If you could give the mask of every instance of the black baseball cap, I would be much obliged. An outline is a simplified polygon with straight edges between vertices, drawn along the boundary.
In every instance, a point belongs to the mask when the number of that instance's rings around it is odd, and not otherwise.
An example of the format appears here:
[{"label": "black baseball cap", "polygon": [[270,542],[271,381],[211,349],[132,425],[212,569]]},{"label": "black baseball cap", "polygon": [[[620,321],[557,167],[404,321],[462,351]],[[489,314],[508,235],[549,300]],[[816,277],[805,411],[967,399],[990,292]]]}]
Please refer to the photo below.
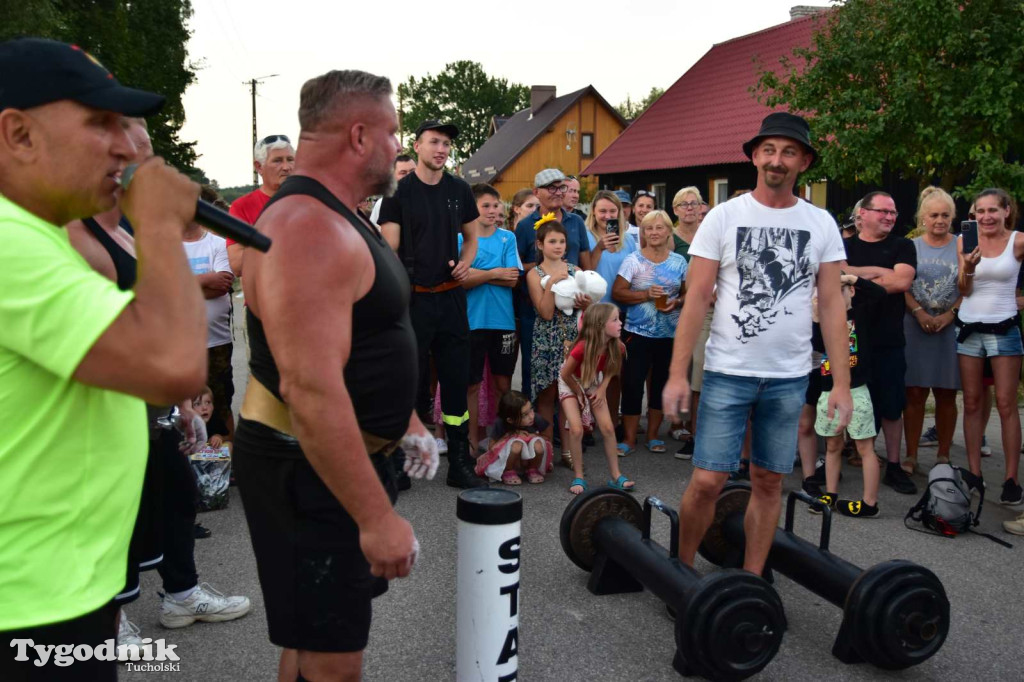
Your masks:
[{"label": "black baseball cap", "polygon": [[435,120],[424,120],[415,131],[415,137],[418,139],[422,133],[428,130],[437,130],[445,134],[453,140],[457,137],[459,132],[457,127],[453,124],[445,124]]},{"label": "black baseball cap", "polygon": [[0,111],[9,108],[26,109],[62,100],[71,100],[93,108],[139,117],[149,116],[158,112],[166,100],[161,95],[122,86],[99,61],[80,47],[48,39],[32,38],[21,38],[0,43]]}]

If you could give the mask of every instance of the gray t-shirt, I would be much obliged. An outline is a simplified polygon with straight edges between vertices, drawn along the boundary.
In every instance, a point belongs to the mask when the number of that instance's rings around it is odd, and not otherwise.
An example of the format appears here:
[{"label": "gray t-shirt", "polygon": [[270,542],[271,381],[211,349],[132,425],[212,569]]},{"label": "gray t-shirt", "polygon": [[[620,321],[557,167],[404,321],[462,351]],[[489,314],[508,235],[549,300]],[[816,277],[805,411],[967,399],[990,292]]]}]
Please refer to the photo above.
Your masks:
[{"label": "gray t-shirt", "polygon": [[926,243],[923,236],[912,239],[917,255],[917,266],[916,277],[910,290],[913,297],[929,315],[937,315],[948,311],[959,296],[957,285],[958,266],[957,247],[957,240],[952,238],[946,246],[934,247]]}]

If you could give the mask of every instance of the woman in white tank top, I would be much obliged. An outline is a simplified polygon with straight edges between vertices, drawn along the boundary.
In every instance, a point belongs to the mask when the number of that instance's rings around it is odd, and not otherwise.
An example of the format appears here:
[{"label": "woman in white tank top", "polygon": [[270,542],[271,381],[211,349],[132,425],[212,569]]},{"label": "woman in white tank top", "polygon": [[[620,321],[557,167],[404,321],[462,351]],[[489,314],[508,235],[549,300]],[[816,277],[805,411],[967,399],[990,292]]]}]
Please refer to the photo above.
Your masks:
[{"label": "woman in white tank top", "polygon": [[1021,425],[1016,400],[1016,393],[1024,350],[1017,320],[1018,302],[1016,287],[1024,250],[1024,235],[1013,231],[1016,220],[1016,207],[1011,197],[1002,189],[985,189],[975,199],[975,212],[978,224],[978,247],[968,254],[963,253],[963,237],[959,239],[959,269],[958,286],[963,298],[959,314],[957,348],[964,399],[964,434],[970,471],[981,476],[982,405],[983,391],[982,378],[984,359],[990,358],[995,382],[996,405],[1000,416],[1003,449],[1006,460],[1006,476],[1000,500],[1002,504],[1017,505],[1024,502],[1024,492],[1019,483],[1018,471],[1021,443]]}]

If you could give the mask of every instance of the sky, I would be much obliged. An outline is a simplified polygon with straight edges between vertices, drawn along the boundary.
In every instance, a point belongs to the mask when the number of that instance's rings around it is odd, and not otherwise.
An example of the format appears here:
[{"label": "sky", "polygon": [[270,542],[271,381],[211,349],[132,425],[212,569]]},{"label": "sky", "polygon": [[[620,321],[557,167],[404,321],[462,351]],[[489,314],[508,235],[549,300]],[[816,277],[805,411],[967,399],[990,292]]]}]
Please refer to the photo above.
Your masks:
[{"label": "sky", "polygon": [[679,0],[635,0],[633,4],[600,0],[584,3],[519,0],[513,3],[448,0],[441,10],[425,10],[423,4],[402,0],[330,3],[311,0],[270,1],[194,0],[188,56],[197,70],[197,81],[184,94],[186,120],[180,139],[197,142],[198,166],[223,187],[252,183],[252,102],[248,80],[274,74],[257,87],[257,135],[285,134],[296,140],[298,95],[302,82],[332,69],[359,69],[390,78],[394,87],[408,78],[440,73],[447,63],[464,59],[480,62],[487,74],[527,85],[555,85],[559,95],[592,85],[614,106],[629,97],[642,100],[654,86],[667,89],[715,44],[789,21],[789,8],[799,4],[826,5],[825,0],[721,0],[716,3],[696,3]]}]

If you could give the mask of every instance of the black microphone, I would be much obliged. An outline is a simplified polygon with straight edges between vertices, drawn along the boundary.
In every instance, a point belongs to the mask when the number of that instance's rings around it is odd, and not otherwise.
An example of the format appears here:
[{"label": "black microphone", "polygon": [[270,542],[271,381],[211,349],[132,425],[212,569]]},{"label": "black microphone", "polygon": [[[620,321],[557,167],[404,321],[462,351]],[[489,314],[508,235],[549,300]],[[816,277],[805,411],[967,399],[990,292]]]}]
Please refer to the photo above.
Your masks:
[{"label": "black microphone", "polygon": [[[272,240],[243,221],[236,218],[199,198],[197,205],[194,219],[199,224],[222,237],[229,238],[247,248],[253,248],[262,252],[267,252],[271,246]],[[126,167],[122,173],[120,183],[121,187],[127,191],[138,164],[131,164]]]}]

